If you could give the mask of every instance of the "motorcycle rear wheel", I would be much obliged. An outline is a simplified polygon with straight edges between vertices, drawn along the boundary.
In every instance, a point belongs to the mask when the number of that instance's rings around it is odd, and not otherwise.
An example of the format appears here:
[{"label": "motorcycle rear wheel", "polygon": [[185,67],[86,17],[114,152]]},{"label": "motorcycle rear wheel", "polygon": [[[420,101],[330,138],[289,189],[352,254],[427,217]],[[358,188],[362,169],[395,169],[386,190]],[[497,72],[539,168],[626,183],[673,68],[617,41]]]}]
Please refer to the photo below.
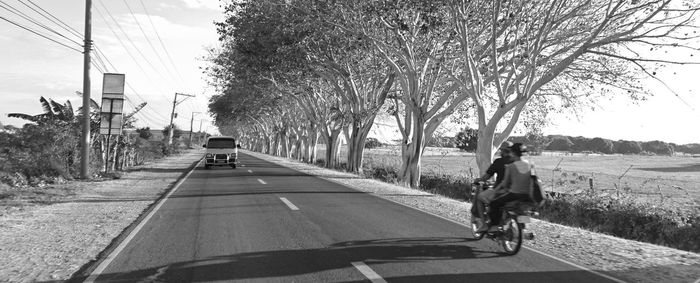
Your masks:
[{"label": "motorcycle rear wheel", "polygon": [[523,229],[522,225],[518,223],[514,217],[507,217],[504,224],[503,229],[503,233],[501,236],[501,242],[506,254],[510,255],[514,255],[518,253],[522,245],[523,239],[523,234],[522,236]]}]

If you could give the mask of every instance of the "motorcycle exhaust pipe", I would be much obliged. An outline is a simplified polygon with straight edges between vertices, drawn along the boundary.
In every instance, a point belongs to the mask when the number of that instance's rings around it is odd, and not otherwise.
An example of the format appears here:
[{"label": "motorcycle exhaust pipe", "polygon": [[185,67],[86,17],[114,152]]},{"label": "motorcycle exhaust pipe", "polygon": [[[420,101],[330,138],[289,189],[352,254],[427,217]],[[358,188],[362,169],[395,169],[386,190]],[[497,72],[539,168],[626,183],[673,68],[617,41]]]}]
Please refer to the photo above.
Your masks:
[{"label": "motorcycle exhaust pipe", "polygon": [[535,236],[533,232],[529,231],[524,231],[523,234],[523,239],[528,240],[534,240]]}]

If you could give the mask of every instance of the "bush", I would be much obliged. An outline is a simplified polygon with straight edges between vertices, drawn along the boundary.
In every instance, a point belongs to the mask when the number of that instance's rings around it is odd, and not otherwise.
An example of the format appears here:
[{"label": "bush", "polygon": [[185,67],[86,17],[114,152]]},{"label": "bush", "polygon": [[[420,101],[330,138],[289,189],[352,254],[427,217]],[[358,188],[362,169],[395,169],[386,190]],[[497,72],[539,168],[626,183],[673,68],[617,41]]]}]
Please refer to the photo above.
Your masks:
[{"label": "bush", "polygon": [[700,225],[700,218],[697,214],[656,207],[649,204],[638,203],[630,198],[624,198],[615,199],[610,197],[597,195],[577,195],[575,196],[566,196],[555,199],[548,200],[540,212],[543,219],[553,222],[575,227],[579,227],[598,232],[609,234],[623,238],[663,245],[684,250],[696,252],[700,251]]},{"label": "bush", "polygon": [[383,146],[385,145],[378,140],[378,139],[369,137],[371,138],[367,138],[364,145],[364,148],[370,149],[374,148],[378,148]]}]

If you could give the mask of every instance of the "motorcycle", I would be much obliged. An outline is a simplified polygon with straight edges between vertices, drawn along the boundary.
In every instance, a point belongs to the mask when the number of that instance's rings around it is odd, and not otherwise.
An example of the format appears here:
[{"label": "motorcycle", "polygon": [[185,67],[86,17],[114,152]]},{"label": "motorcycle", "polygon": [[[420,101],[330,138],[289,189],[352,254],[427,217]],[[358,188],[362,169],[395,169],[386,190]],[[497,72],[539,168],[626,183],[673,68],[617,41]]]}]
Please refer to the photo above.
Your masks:
[{"label": "motorcycle", "polygon": [[[514,255],[518,253],[522,245],[524,239],[529,240],[534,240],[534,233],[526,230],[526,224],[531,222],[531,217],[538,215],[534,210],[535,207],[533,203],[520,201],[513,201],[506,204],[502,210],[501,220],[496,231],[481,232],[477,232],[485,219],[488,219],[488,203],[483,208],[485,209],[478,209],[480,217],[472,217],[472,232],[474,239],[479,240],[485,237],[500,243],[507,255]],[[492,184],[485,182],[472,183],[470,194],[472,205],[477,205],[476,198],[479,192],[490,188]]]}]

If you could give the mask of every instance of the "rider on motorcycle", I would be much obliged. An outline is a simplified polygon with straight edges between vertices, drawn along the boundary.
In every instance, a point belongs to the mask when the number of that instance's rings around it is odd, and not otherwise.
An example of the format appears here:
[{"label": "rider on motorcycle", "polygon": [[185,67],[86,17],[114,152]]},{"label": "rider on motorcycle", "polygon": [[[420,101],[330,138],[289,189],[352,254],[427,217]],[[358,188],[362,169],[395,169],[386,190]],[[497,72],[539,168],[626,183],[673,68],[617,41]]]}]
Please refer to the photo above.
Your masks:
[{"label": "rider on motorcycle", "polygon": [[531,179],[531,171],[534,166],[526,160],[522,159],[523,153],[528,152],[527,147],[520,143],[516,143],[510,147],[513,160],[511,164],[506,165],[504,178],[501,184],[505,193],[497,196],[494,200],[490,202],[490,209],[488,213],[491,221],[491,227],[481,227],[480,232],[491,230],[489,228],[494,229],[498,225],[501,215],[501,209],[506,203],[517,200],[530,201]]},{"label": "rider on motorcycle", "polygon": [[[478,178],[474,179],[474,183],[476,183],[490,179],[492,176],[496,175],[496,179],[494,185],[494,189],[481,192],[476,196],[475,205],[472,206],[471,211],[473,217],[477,218],[481,218],[480,211],[484,211],[484,203],[490,202],[495,196],[496,190],[500,188],[499,186],[502,182],[504,178],[506,165],[513,162],[510,152],[510,148],[514,144],[509,141],[504,141],[499,148],[501,158],[496,159],[489,167],[484,175]],[[487,225],[480,225],[483,227]]]}]

